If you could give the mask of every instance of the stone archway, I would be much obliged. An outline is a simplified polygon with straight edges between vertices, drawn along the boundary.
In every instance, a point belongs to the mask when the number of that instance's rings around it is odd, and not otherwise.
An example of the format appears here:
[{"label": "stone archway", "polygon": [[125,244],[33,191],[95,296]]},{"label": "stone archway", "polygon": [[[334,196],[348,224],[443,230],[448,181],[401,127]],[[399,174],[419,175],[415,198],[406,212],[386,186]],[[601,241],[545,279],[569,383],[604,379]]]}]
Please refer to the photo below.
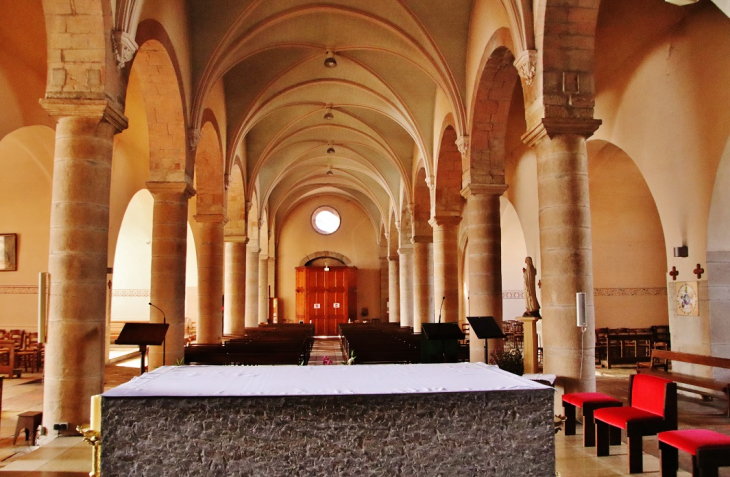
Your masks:
[{"label": "stone archway", "polygon": [[340,262],[345,266],[349,267],[353,266],[352,262],[349,258],[342,254],[336,252],[328,251],[319,251],[307,255],[300,260],[299,265],[301,267],[305,266],[309,266],[316,260],[326,258],[330,258],[336,260]]}]

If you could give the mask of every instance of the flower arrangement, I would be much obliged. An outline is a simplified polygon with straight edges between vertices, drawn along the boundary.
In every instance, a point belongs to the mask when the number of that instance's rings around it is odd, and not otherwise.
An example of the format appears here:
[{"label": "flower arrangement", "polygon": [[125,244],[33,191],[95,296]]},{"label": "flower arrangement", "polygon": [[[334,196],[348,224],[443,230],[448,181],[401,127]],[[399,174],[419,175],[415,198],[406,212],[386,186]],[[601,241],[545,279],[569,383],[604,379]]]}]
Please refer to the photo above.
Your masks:
[{"label": "flower arrangement", "polygon": [[332,365],[332,361],[328,356],[324,356],[322,361],[323,365]]},{"label": "flower arrangement", "polygon": [[490,354],[490,364],[496,364],[501,369],[520,376],[524,374],[524,366],[522,354],[518,349],[514,348],[508,351],[495,351]]}]

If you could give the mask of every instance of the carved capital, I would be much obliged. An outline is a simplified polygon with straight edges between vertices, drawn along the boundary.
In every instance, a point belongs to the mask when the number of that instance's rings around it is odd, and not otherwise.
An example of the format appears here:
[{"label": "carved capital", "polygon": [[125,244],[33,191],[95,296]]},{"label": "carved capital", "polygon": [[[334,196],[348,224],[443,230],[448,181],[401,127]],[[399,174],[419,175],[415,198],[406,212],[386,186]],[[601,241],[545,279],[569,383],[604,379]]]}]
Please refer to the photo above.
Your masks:
[{"label": "carved capital", "polygon": [[461,191],[461,195],[466,199],[472,196],[489,195],[493,195],[500,196],[507,190],[509,186],[505,184],[469,184]]},{"label": "carved capital", "polygon": [[429,224],[434,228],[441,226],[458,226],[463,217],[459,216],[445,215],[447,216],[434,216],[429,220]]},{"label": "carved capital", "polygon": [[412,244],[419,243],[433,243],[433,237],[429,235],[421,235],[417,236],[415,235],[411,238],[411,242]]},{"label": "carved capital", "polygon": [[127,63],[133,59],[139,47],[129,33],[125,31],[112,31],[112,42],[116,61],[119,69],[123,69]]},{"label": "carved capital", "polygon": [[533,146],[546,137],[552,138],[559,135],[578,135],[588,138],[595,132],[602,123],[602,121],[598,119],[562,118],[543,118],[542,120],[531,127],[522,137],[523,142],[529,146]]},{"label": "carved capital", "polygon": [[219,223],[224,224],[228,221],[224,214],[195,214],[194,219],[199,223]]},{"label": "carved capital", "polygon": [[515,59],[514,63],[519,75],[524,81],[525,85],[532,85],[537,69],[537,50],[525,50]]},{"label": "carved capital", "polygon": [[224,242],[235,243],[247,244],[249,240],[249,238],[245,235],[225,235],[224,238]]},{"label": "carved capital", "polygon": [[470,147],[470,137],[467,135],[462,135],[457,138],[456,143],[458,149],[462,156],[462,159],[467,159]]},{"label": "carved capital", "polygon": [[110,124],[119,132],[125,130],[128,126],[128,119],[123,113],[123,108],[108,98],[104,99],[96,99],[44,98],[39,101],[41,105],[56,122],[60,119],[69,117],[94,119],[100,122],[104,121]]},{"label": "carved capital", "polygon": [[148,190],[154,196],[161,194],[179,194],[184,197],[180,198],[189,198],[196,195],[196,191],[190,183],[182,181],[149,181],[145,183]]}]

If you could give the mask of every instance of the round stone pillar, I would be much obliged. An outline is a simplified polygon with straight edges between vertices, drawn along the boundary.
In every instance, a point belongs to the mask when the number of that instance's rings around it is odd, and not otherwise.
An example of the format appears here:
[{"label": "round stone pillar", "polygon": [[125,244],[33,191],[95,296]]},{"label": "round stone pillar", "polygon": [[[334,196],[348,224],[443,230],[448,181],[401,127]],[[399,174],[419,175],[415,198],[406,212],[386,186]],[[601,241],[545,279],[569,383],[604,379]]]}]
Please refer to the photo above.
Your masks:
[{"label": "round stone pillar", "polygon": [[[596,120],[546,120],[528,132],[524,138],[528,144],[536,146],[539,211],[542,295],[544,372],[558,375],[557,386],[567,393],[595,391],[594,355],[595,335],[592,265],[592,251],[586,139],[601,123]],[[576,292],[586,292],[586,311],[588,327],[583,336],[576,324]]]},{"label": "round stone pillar", "polygon": [[400,288],[399,292],[400,304],[400,322],[402,327],[413,327],[413,321],[414,306],[413,297],[413,246],[410,244],[401,245],[398,250],[399,258],[399,282]]},{"label": "round stone pillar", "polygon": [[225,252],[224,315],[224,335],[243,335],[245,326],[245,300],[246,278],[246,243],[248,239],[243,236],[225,237]]},{"label": "round stone pillar", "polygon": [[441,322],[458,322],[459,310],[458,258],[458,227],[461,220],[460,216],[435,216],[429,222],[433,228],[433,259],[435,320],[438,321],[439,313],[441,313]]},{"label": "round stone pillar", "polygon": [[389,285],[389,322],[394,323],[400,323],[400,300],[399,295],[400,291],[399,278],[399,270],[398,255],[388,257]]},{"label": "round stone pillar", "polygon": [[165,346],[153,346],[148,348],[149,370],[165,365],[171,365],[183,357],[184,351],[186,276],[188,199],[196,193],[187,182],[147,182],[147,188],[154,197],[153,215],[150,298],[150,303],[156,307],[150,307],[150,322],[155,323],[167,322],[169,326],[165,339]]},{"label": "round stone pillar", "polygon": [[431,237],[415,237],[412,239],[413,245],[412,264],[413,272],[413,322],[414,332],[418,333],[421,332],[421,324],[430,322],[431,318],[429,314],[429,275],[428,271],[429,259],[429,245],[432,241]]},{"label": "round stone pillar", "polygon": [[42,105],[57,121],[53,174],[49,253],[50,288],[47,343],[44,375],[43,426],[51,430],[54,423],[66,422],[71,434],[77,425],[90,422],[90,396],[102,393],[104,380],[108,234],[113,135],[126,128],[126,119],[119,109],[105,100],[46,100],[41,101]]},{"label": "round stone pillar", "polygon": [[245,314],[245,327],[257,327],[259,323],[258,317],[259,303],[258,297],[259,295],[259,256],[260,250],[258,240],[250,240],[247,246],[246,269],[246,291]]},{"label": "round stone pillar", "polygon": [[268,266],[268,256],[264,254],[259,254],[259,260],[258,297],[259,301],[258,310],[258,323],[267,323],[268,321],[269,308],[268,293],[268,277],[269,273]]},{"label": "round stone pillar", "polygon": [[[466,216],[468,223],[468,238],[467,259],[469,266],[469,302],[468,315],[473,316],[492,316],[501,328],[503,319],[502,310],[501,241],[500,210],[500,197],[507,188],[507,185],[477,185],[473,184],[463,190],[462,194],[466,199]],[[484,352],[484,340],[479,340],[471,329],[470,334],[470,362],[487,362],[488,358]],[[490,340],[488,350],[495,351],[503,348],[503,339]]]},{"label": "round stone pillar", "polygon": [[224,249],[223,240],[225,217],[221,214],[197,214],[194,219],[200,224],[200,242],[198,252],[199,311],[196,343],[201,344],[218,344],[222,342],[223,320],[222,313]]}]

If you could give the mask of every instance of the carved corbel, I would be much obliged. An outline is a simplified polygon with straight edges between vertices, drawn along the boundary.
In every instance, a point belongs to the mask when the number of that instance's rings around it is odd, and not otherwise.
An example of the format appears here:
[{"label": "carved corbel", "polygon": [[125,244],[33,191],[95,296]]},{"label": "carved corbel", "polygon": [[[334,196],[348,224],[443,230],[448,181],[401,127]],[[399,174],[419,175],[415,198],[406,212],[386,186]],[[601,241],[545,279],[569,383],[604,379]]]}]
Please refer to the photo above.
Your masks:
[{"label": "carved corbel", "polygon": [[123,69],[127,63],[131,61],[138,50],[139,47],[129,33],[125,31],[112,31],[112,42],[114,50],[116,62],[119,69]]},{"label": "carved corbel", "polygon": [[524,81],[527,86],[532,85],[537,69],[537,50],[525,50],[515,59],[514,64],[517,69],[519,75]]},{"label": "carved corbel", "polygon": [[457,138],[456,143],[458,149],[461,154],[463,160],[468,159],[468,155],[470,146],[470,137],[467,135],[463,135]]},{"label": "carved corbel", "polygon": [[201,134],[200,129],[196,128],[190,128],[189,127],[188,132],[189,143],[191,150],[196,149],[200,139]]}]

